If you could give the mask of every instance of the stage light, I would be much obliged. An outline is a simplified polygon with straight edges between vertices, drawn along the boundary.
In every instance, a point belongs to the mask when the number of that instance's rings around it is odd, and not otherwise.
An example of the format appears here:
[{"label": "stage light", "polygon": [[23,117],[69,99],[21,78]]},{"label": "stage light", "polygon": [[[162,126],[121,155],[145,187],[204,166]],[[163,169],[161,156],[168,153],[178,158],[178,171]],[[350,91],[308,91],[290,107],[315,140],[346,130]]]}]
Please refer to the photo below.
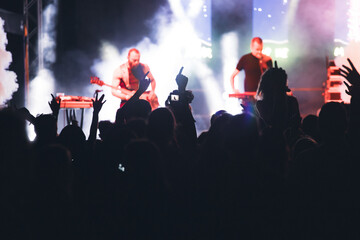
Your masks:
[{"label": "stage light", "polygon": [[[221,38],[220,43],[222,56],[221,57],[222,61],[223,83],[223,87],[225,90],[222,94],[222,99],[225,103],[223,107],[216,110],[223,109],[232,114],[236,114],[241,113],[242,109],[239,100],[235,98],[229,98],[229,93],[233,93],[230,84],[230,74],[234,71],[239,58],[238,52],[239,52],[238,45],[239,47],[239,39],[236,32],[225,33]],[[234,85],[235,83],[235,88],[242,92],[244,91],[244,71],[241,71],[235,78]]]},{"label": "stage light", "polygon": [[[54,76],[50,68],[51,64],[55,63],[56,57],[55,53],[56,41],[56,34],[55,30],[57,13],[57,0],[54,0],[52,3],[46,6],[43,12],[43,30],[41,40],[40,38],[42,48],[44,65],[43,68],[39,69],[36,77],[30,81],[29,92],[29,103],[27,107],[29,109],[30,113],[36,116],[38,114],[52,112],[48,105],[48,102],[51,101],[51,94],[55,94],[55,88],[54,90],[55,82]],[[29,140],[33,140],[35,138],[35,134],[33,128],[29,126],[28,131]]]},{"label": "stage light", "polygon": [[[104,82],[111,83],[112,75],[115,68],[120,64],[126,62],[128,49],[134,47],[141,51],[141,62],[148,64],[156,81],[156,93],[159,99],[160,106],[163,106],[170,92],[177,88],[175,78],[181,66],[184,66],[183,74],[189,77],[189,89],[193,90],[191,85],[201,89],[207,94],[199,94],[192,104],[193,108],[198,107],[194,104],[200,105],[202,109],[219,110],[223,104],[217,100],[222,98],[218,85],[219,83],[215,76],[214,72],[207,66],[206,60],[213,58],[211,39],[211,1],[207,0],[199,1],[193,1],[191,6],[184,3],[186,1],[168,0],[170,9],[161,8],[152,21],[152,39],[145,37],[140,41],[125,49],[119,49],[115,46],[107,42],[102,43],[100,58],[95,61],[92,70],[94,74],[99,76]],[[116,110],[120,104],[120,100],[112,96],[109,89],[106,91],[107,101],[103,108],[99,117],[102,120],[107,120],[114,121]],[[89,86],[89,92],[94,90],[94,86]],[[199,98],[203,95],[206,100],[202,101]],[[194,111],[195,119],[198,117]],[[169,18],[169,10],[172,14]]]},{"label": "stage light", "polygon": [[265,47],[262,52],[264,54],[270,56],[272,52],[272,49],[269,47]]},{"label": "stage light", "polygon": [[289,49],[285,47],[283,48],[275,48],[275,58],[280,58],[287,59],[288,57],[288,55]]},{"label": "stage light", "polygon": [[345,53],[344,50],[344,48],[342,47],[336,47],[334,50],[334,56],[337,57],[343,57]]},{"label": "stage light", "polygon": [[349,16],[348,21],[348,30],[349,28],[348,37],[351,42],[352,41],[359,42],[360,40],[360,2],[357,0],[350,0],[350,5],[348,13]]},{"label": "stage light", "polygon": [[210,47],[202,46],[201,49],[201,54],[202,58],[212,59],[213,55],[212,57],[212,48]]},{"label": "stage light", "polygon": [[189,5],[188,12],[187,10],[187,15],[190,17],[194,17],[198,16],[203,8],[204,2],[203,0],[202,1],[196,0],[192,0]]},{"label": "stage light", "polygon": [[266,55],[271,56],[271,55],[274,51],[274,57],[277,58],[281,58],[286,59],[288,58],[288,54],[289,50],[287,47],[278,48],[274,48],[274,50],[270,47],[265,47],[262,52],[262,53]]},{"label": "stage light", "polygon": [[[349,66],[347,58],[351,59],[355,67],[358,69],[360,68],[360,61],[358,55],[360,51],[360,2],[357,0],[351,0],[347,2],[347,28],[348,32],[347,33],[347,37],[346,41],[338,38],[344,37],[345,32],[341,32],[342,34],[337,38],[334,41],[337,47],[334,50],[334,55],[336,56],[335,60],[336,66],[340,66],[345,65]],[[339,6],[344,8],[342,1],[338,0]],[[344,25],[340,25],[338,29],[342,30],[344,29]]]}]

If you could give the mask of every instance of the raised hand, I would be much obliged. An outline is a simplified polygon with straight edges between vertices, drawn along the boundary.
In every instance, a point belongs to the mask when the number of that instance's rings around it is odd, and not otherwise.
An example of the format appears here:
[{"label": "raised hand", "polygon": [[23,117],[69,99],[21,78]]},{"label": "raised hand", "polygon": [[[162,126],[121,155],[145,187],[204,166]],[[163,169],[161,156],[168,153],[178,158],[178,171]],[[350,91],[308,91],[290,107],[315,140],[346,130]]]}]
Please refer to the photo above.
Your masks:
[{"label": "raised hand", "polygon": [[[347,87],[348,90],[345,91],[347,94],[352,96],[355,94],[360,95],[360,75],[350,59],[349,58],[347,59],[351,67],[351,68],[344,65],[343,64],[341,69],[340,67],[340,75],[344,77],[349,83],[347,83],[345,80],[344,83]],[[351,85],[349,85],[350,82]]]},{"label": "raised hand", "polygon": [[52,98],[53,99],[49,102],[48,103],[52,111],[54,117],[55,116],[57,119],[59,112],[61,103],[61,99],[59,97],[59,102],[57,102],[57,101],[53,94],[51,94]]},{"label": "raised hand", "polygon": [[289,92],[290,90],[287,86],[287,74],[285,70],[280,67],[279,69],[278,64],[276,60],[275,60],[274,64],[275,66],[272,70],[274,75],[273,76],[276,81],[278,81],[278,88],[275,88],[275,91],[284,92]]},{"label": "raised hand", "polygon": [[177,76],[176,77],[176,84],[177,82],[179,92],[185,92],[186,87],[188,82],[188,78],[186,76],[182,75],[182,70],[183,72],[184,67],[181,67],[181,68]]},{"label": "raised hand", "polygon": [[98,96],[98,92],[96,92],[95,95],[95,99],[92,99],[93,105],[93,110],[94,108],[92,122],[90,128],[90,132],[89,137],[88,139],[90,143],[94,143],[96,139],[97,130],[98,126],[98,116],[101,109],[103,105],[106,101],[103,100],[105,95],[103,94],[99,99]]},{"label": "raised hand", "polygon": [[98,92],[96,92],[95,97],[95,99],[92,99],[93,104],[93,108],[95,113],[99,113],[103,105],[106,101],[105,99],[103,102],[103,100],[105,96],[104,93],[98,100]]}]

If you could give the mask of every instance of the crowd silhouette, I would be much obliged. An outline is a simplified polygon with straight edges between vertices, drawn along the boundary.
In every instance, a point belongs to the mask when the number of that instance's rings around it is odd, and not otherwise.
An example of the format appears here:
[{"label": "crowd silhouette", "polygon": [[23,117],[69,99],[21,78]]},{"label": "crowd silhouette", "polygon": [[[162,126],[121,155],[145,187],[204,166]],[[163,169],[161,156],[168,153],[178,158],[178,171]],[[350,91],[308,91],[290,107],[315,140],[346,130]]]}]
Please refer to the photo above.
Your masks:
[{"label": "crowd silhouette", "polygon": [[[26,108],[16,109],[10,108],[0,109],[0,239],[228,239],[360,239],[360,149],[360,75],[349,59],[350,66],[342,66],[341,72],[351,99],[349,106],[336,102],[328,102],[322,106],[319,116],[308,115],[302,121],[297,99],[288,94],[286,71],[276,65],[262,75],[254,106],[235,116],[221,109],[211,117],[211,127],[197,137],[195,124],[190,105],[195,96],[186,87],[188,80],[180,71],[175,80],[179,87],[169,95],[165,106],[152,111],[148,102],[138,98],[149,87],[149,80],[141,78],[139,89],[123,107],[118,109],[115,121],[99,121],[99,113],[104,103],[104,95],[93,100],[93,115],[88,140],[76,121],[72,121],[57,134],[57,121],[60,105],[53,96],[49,103],[52,113],[33,117]],[[29,141],[26,132],[28,121],[35,126],[36,137],[33,143]],[[174,93],[180,98],[171,98]]]}]

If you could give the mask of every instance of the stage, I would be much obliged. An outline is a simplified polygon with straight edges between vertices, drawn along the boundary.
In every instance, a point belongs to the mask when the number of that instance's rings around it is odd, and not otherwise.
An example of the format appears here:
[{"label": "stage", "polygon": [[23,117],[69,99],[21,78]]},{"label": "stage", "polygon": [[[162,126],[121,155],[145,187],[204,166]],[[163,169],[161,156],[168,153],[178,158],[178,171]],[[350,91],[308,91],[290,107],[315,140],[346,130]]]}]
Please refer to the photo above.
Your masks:
[{"label": "stage", "polygon": [[[93,97],[95,90],[102,91],[107,101],[100,114],[100,120],[114,121],[116,111],[121,101],[112,95],[109,88],[97,86],[90,83],[90,77],[96,76],[111,85],[113,70],[127,60],[128,49],[135,47],[141,51],[141,62],[148,64],[156,81],[156,93],[159,99],[160,107],[164,107],[169,93],[177,88],[175,78],[181,66],[184,66],[183,74],[189,78],[187,89],[193,91],[195,97],[192,103],[192,110],[195,118],[198,134],[210,127],[210,115],[222,109],[234,114],[241,112],[240,101],[230,97],[230,76],[240,57],[250,51],[249,46],[252,37],[259,36],[264,40],[264,53],[272,57],[288,73],[288,84],[299,103],[302,116],[309,114],[316,114],[325,101],[324,95],[328,76],[327,65],[330,60],[335,60],[336,64],[343,64],[345,58],[356,54],[358,47],[351,42],[359,37],[351,24],[356,17],[351,15],[355,3],[347,5],[339,0],[334,0],[325,2],[305,0],[297,1],[267,0],[225,0],[180,1],[170,0],[144,1],[140,0],[123,2],[114,0],[105,1],[66,1],[52,0],[34,1],[41,2],[41,22],[34,20],[39,12],[35,5],[28,5],[29,21],[27,27],[30,41],[29,50],[25,48],[23,31],[8,31],[17,27],[9,24],[24,15],[24,0],[1,2],[0,8],[15,15],[6,18],[7,50],[13,57],[8,70],[15,73],[18,87],[5,103],[20,106],[26,106],[34,115],[51,112],[46,102],[51,100],[51,94],[62,93],[71,96]],[[91,111],[84,111],[84,130],[86,135],[90,124]],[[237,87],[243,92],[243,77],[241,73],[236,79]],[[41,23],[41,34],[31,33]],[[359,65],[359,60],[354,59],[355,65]],[[24,61],[28,57],[27,67]]]}]

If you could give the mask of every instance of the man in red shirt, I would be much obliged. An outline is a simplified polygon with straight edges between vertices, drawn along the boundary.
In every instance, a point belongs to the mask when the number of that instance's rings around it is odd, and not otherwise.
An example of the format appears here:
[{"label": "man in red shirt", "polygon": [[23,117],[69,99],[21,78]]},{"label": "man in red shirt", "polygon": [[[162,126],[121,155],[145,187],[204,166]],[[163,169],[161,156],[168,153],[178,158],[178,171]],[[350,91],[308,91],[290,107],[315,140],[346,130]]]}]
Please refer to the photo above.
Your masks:
[{"label": "man in red shirt", "polygon": [[272,58],[262,53],[263,47],[263,40],[259,37],[254,37],[251,42],[250,46],[251,52],[241,57],[238,63],[236,68],[232,74],[230,78],[230,82],[232,89],[234,93],[239,93],[239,89],[235,89],[234,82],[235,76],[242,70],[246,71],[245,72],[244,88],[245,92],[256,92],[262,73],[268,69],[272,67]]}]

